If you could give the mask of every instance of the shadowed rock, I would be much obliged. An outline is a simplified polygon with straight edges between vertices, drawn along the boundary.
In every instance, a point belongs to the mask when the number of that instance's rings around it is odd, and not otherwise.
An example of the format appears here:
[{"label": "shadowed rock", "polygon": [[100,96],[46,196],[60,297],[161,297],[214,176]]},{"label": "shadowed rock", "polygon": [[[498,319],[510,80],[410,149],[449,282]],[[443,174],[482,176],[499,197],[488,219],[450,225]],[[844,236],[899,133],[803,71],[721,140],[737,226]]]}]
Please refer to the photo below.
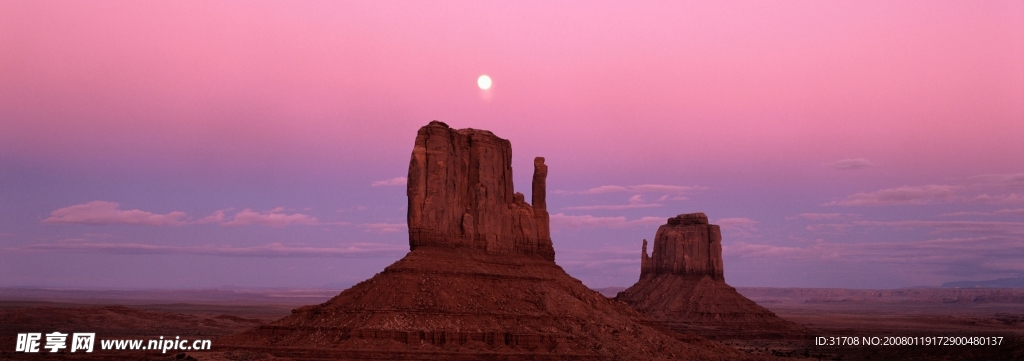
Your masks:
[{"label": "shadowed rock", "polygon": [[648,240],[643,240],[641,250],[641,276],[637,283],[617,295],[616,299],[625,302],[642,313],[678,332],[695,333],[714,338],[781,337],[798,336],[805,332],[801,326],[780,318],[770,311],[741,295],[724,281],[724,269],[722,260],[721,233],[719,226],[710,224],[705,213],[690,213],[671,218],[657,230],[651,255],[647,254]]}]

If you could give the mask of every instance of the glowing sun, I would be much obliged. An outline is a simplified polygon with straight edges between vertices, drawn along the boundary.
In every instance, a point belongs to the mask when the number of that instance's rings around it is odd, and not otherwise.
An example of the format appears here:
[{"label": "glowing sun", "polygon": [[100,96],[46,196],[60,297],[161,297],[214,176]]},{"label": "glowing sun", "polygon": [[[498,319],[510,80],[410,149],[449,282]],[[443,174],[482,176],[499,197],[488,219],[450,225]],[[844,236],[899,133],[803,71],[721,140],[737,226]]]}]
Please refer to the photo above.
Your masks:
[{"label": "glowing sun", "polygon": [[492,79],[487,75],[482,75],[478,78],[477,83],[481,90],[488,90],[492,85]]}]

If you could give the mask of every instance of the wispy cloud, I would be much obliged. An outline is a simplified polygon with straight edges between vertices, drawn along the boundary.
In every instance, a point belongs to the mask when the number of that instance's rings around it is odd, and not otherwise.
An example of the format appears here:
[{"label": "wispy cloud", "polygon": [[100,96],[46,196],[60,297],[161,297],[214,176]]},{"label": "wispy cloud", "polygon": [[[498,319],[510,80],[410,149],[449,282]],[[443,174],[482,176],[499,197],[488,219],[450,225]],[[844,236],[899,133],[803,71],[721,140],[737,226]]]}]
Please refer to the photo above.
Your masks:
[{"label": "wispy cloud", "polygon": [[1010,194],[992,196],[987,194],[982,194],[970,199],[970,202],[974,203],[995,204],[1019,204],[1024,203],[1024,195],[1019,195],[1015,193]]},{"label": "wispy cloud", "polygon": [[837,244],[829,243],[818,241],[811,245],[802,247],[798,246],[790,246],[766,244],[755,244],[739,242],[723,245],[723,257],[736,257],[744,259],[757,258],[786,259],[832,259],[840,257],[840,250]]},{"label": "wispy cloud", "polygon": [[619,192],[625,192],[629,191],[629,188],[621,186],[605,185],[606,186],[601,186],[578,192],[576,194],[601,194]]},{"label": "wispy cloud", "polygon": [[976,215],[985,216],[1015,215],[1020,215],[1024,216],[1024,208],[1019,208],[1015,209],[1006,209],[998,210],[990,212],[968,211],[939,214],[940,217],[949,217],[972,216]]},{"label": "wispy cloud", "polygon": [[403,186],[407,185],[407,177],[396,177],[389,179],[385,180],[375,181],[371,184],[372,187],[387,186]]},{"label": "wispy cloud", "polygon": [[597,217],[590,215],[586,215],[572,216],[559,213],[550,216],[551,223],[553,228],[568,228],[572,229],[587,228],[623,228],[639,226],[650,226],[663,224],[667,222],[667,218],[663,217],[653,217],[649,216],[633,220],[627,220],[624,216],[614,217]]},{"label": "wispy cloud", "polygon": [[829,167],[839,170],[855,170],[867,168],[874,166],[875,164],[864,158],[857,158],[855,159],[846,159],[834,162],[829,164]]},{"label": "wispy cloud", "polygon": [[213,213],[212,214],[197,221],[196,223],[202,224],[211,223],[219,224],[224,222],[225,218],[225,211],[232,209],[226,209],[224,210],[218,210]]},{"label": "wispy cloud", "polygon": [[565,207],[561,209],[568,210],[622,210],[629,209],[648,208],[661,207],[662,204],[651,203],[647,204],[629,204],[607,205],[576,206],[572,207]]},{"label": "wispy cloud", "polygon": [[359,225],[364,229],[364,232],[389,233],[401,232],[406,229],[407,225],[404,223],[367,223]]},{"label": "wispy cloud", "polygon": [[678,194],[706,190],[708,187],[698,186],[682,186],[654,184],[643,184],[641,185],[626,186],[610,185],[605,185],[588,189],[583,191],[575,192],[567,192],[571,193],[589,195],[623,192],[644,193],[673,193]]},{"label": "wispy cloud", "polygon": [[849,230],[855,226],[848,223],[827,223],[825,224],[810,224],[806,226],[806,230],[814,232],[824,233],[839,234],[845,233]]},{"label": "wispy cloud", "polygon": [[1024,190],[1024,173],[1017,173],[1013,174],[988,174],[971,177],[971,180],[978,182],[981,185],[994,187],[1011,190]]},{"label": "wispy cloud", "polygon": [[[260,225],[275,227],[281,227],[289,225],[314,225],[319,223],[316,217],[298,213],[289,214],[283,213],[284,207],[278,207],[266,212],[257,212],[247,208],[233,215],[230,221],[219,223],[224,226],[237,226]],[[223,217],[217,213],[204,219]]]},{"label": "wispy cloud", "polygon": [[712,223],[719,225],[724,230],[730,232],[732,236],[737,236],[750,237],[754,236],[757,230],[756,225],[760,222],[747,218],[724,218]]},{"label": "wispy cloud", "polygon": [[354,243],[338,247],[320,247],[290,246],[279,243],[273,243],[265,245],[244,247],[203,245],[199,246],[171,246],[136,243],[109,243],[70,241],[63,242],[34,244],[6,249],[13,252],[83,252],[117,254],[176,254],[199,255],[233,257],[354,257],[399,255],[408,249],[402,246],[377,244],[373,243]]},{"label": "wispy cloud", "polygon": [[853,222],[854,225],[863,226],[877,226],[907,228],[922,228],[931,229],[936,232],[956,232],[993,235],[1024,235],[1024,222],[973,221],[934,221],[905,220],[901,221],[857,221]]},{"label": "wispy cloud", "polygon": [[[970,177],[964,184],[956,185],[939,185],[935,184],[919,186],[906,186],[883,189],[871,192],[863,192],[850,195],[841,200],[831,201],[823,205],[830,206],[879,206],[902,205],[919,205],[958,202],[963,202],[987,204],[1024,204],[1024,193],[1001,193],[1000,191],[1024,190],[1024,173],[1012,174],[989,174]],[[988,193],[978,194],[981,190],[987,190]]]},{"label": "wispy cloud", "polygon": [[662,206],[662,204],[645,202],[642,195],[638,194],[633,196],[629,199],[627,204],[605,205],[596,205],[580,206],[564,207],[565,210],[622,210],[626,209],[649,208]]},{"label": "wispy cloud", "polygon": [[901,187],[884,189],[872,192],[859,193],[848,196],[843,200],[828,202],[824,205],[831,206],[839,205],[846,206],[874,206],[897,205],[916,205],[931,204],[945,202],[949,202],[957,199],[955,192],[959,187],[948,185],[926,185],[924,186],[905,186]]},{"label": "wispy cloud", "polygon": [[841,213],[801,213],[794,217],[786,217],[790,220],[796,219],[819,220],[833,220],[842,218],[845,216]]},{"label": "wispy cloud", "polygon": [[186,213],[178,211],[162,214],[158,214],[137,209],[129,210],[122,210],[117,202],[97,201],[92,201],[87,203],[61,208],[51,212],[51,216],[43,220],[44,223],[84,224],[89,225],[110,225],[115,224],[161,226],[176,226],[185,224]]},{"label": "wispy cloud", "polygon": [[[997,236],[980,236],[982,237],[940,238],[917,241],[846,243],[818,240],[802,245],[755,244],[740,242],[723,246],[723,257],[745,259],[764,258],[776,260],[784,259],[802,261],[844,262],[854,264],[872,264],[885,263],[904,266],[913,264],[936,265],[947,268],[969,269],[975,272],[1024,271],[1024,265],[1018,261],[1024,257],[1024,248],[1019,247],[1020,238]],[[1017,266],[1013,269],[992,266],[992,264],[1005,264],[1013,261]]]}]

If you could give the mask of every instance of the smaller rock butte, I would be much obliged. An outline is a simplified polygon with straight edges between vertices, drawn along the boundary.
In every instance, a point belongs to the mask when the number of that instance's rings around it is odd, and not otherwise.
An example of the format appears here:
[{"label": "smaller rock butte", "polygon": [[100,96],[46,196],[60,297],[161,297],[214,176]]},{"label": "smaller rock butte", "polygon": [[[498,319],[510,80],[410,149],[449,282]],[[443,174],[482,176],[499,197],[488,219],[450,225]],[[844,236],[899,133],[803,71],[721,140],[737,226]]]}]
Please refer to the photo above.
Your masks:
[{"label": "smaller rock butte", "polygon": [[649,274],[665,274],[707,276],[717,280],[724,280],[724,273],[722,260],[721,233],[719,226],[710,224],[705,213],[680,214],[668,220],[667,224],[660,226],[656,234],[655,242],[651,257],[647,257],[647,239],[643,240],[641,260],[641,278]]},{"label": "smaller rock butte", "polygon": [[657,231],[651,256],[647,255],[647,239],[643,240],[641,254],[641,276],[637,283],[617,295],[616,299],[625,302],[640,312],[678,332],[699,334],[706,337],[723,339],[756,337],[767,338],[799,337],[806,332],[801,326],[781,318],[738,293],[734,288],[725,283],[721,243],[721,232],[719,226],[710,224],[705,213],[690,213],[670,218]]}]

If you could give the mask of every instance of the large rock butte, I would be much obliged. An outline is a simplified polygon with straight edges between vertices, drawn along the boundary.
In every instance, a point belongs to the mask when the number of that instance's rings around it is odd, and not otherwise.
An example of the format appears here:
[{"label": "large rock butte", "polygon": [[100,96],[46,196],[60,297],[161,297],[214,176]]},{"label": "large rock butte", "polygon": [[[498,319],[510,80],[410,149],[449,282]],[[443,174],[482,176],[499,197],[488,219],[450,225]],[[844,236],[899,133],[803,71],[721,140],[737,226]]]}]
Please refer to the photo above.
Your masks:
[{"label": "large rock butte", "polygon": [[218,340],[220,346],[286,358],[316,359],[489,360],[635,360],[690,359],[725,360],[758,358],[700,337],[674,333],[625,305],[598,294],[564,272],[554,261],[544,197],[547,168],[540,157],[534,163],[533,206],[512,190],[511,143],[486,131],[470,129],[455,130],[436,120],[419,130],[411,157],[408,180],[410,253],[382,271],[324,303],[294,310],[292,315],[264,326]]},{"label": "large rock butte", "polygon": [[617,295],[616,299],[625,302],[640,312],[678,332],[699,334],[706,337],[724,339],[758,337],[762,338],[799,337],[805,330],[799,325],[783,319],[740,294],[732,287],[725,283],[720,230],[719,226],[710,224],[705,213],[691,213],[669,218],[666,224],[658,227],[651,255],[647,254],[647,239],[643,240],[641,248],[641,276],[637,283]]},{"label": "large rock butte", "polygon": [[537,254],[549,260],[555,260],[549,229],[549,216],[546,210],[545,189],[547,168],[542,157],[534,159],[533,206],[525,202],[524,194],[514,192],[511,163],[511,143],[485,130],[467,129],[455,130],[440,122],[434,121],[418,131],[408,171],[408,221],[410,245],[412,251],[423,246],[466,247],[484,250],[490,253],[508,253]]}]

